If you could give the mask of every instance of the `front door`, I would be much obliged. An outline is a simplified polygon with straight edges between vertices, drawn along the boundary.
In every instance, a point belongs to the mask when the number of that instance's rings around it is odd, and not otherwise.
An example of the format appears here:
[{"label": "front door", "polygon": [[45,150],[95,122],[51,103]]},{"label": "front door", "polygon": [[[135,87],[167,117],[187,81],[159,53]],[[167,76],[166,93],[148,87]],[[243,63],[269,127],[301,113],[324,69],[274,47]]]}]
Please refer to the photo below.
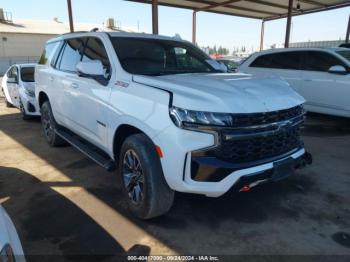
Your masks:
[{"label": "front door", "polygon": [[101,39],[94,37],[89,37],[86,43],[82,57],[82,62],[87,62],[95,60],[101,61],[105,70],[105,79],[100,81],[85,77],[76,77],[74,83],[76,92],[75,101],[79,106],[80,114],[75,114],[72,119],[80,126],[84,128],[85,136],[88,136],[89,140],[96,143],[105,149],[107,148],[107,129],[108,127],[107,114],[110,92],[110,87],[107,85],[111,76],[111,65],[109,57]]},{"label": "front door", "polygon": [[300,89],[300,93],[305,97],[307,106],[311,107],[318,112],[341,115],[350,113],[350,104],[349,100],[350,94],[350,75],[344,75],[334,74],[328,72],[329,68],[336,65],[346,66],[343,62],[335,56],[327,52],[321,51],[309,51],[305,53],[304,60],[302,64],[302,86]]},{"label": "front door", "polygon": [[6,82],[8,91],[11,101],[10,101],[14,106],[19,107],[19,95],[18,91],[19,77],[19,71],[17,67],[18,66],[13,66],[10,71],[8,76],[8,80],[11,79],[15,79],[16,82]]}]

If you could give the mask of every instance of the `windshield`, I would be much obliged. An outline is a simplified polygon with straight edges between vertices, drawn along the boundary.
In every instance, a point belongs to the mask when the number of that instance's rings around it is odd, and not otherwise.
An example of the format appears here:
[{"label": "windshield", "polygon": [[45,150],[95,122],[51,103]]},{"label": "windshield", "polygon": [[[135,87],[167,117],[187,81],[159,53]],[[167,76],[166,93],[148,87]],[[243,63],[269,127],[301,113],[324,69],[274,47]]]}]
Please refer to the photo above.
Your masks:
[{"label": "windshield", "polygon": [[21,70],[21,80],[24,82],[34,82],[34,67],[22,67]]},{"label": "windshield", "polygon": [[180,74],[189,73],[203,73],[220,72],[220,65],[215,61],[211,59],[202,51],[190,44],[178,41],[172,40],[152,39],[128,37],[114,37],[112,40],[113,45],[121,64],[124,70],[132,74],[149,75],[157,76],[158,75]]},{"label": "windshield", "polygon": [[347,51],[343,50],[341,51],[337,51],[337,53],[345,58],[349,61],[350,61],[350,51]]}]

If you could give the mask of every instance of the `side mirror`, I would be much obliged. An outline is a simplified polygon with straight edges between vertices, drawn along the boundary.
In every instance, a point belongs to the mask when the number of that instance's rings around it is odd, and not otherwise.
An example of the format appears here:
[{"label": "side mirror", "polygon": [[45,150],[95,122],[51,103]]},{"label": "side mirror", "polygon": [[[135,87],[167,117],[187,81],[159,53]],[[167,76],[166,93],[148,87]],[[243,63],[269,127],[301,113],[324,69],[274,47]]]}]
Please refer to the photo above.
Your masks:
[{"label": "side mirror", "polygon": [[14,77],[12,78],[7,78],[7,83],[11,83],[16,84],[18,83],[18,79]]},{"label": "side mirror", "polygon": [[102,62],[98,60],[92,60],[94,61],[86,62],[79,62],[76,67],[79,76],[86,77],[90,77],[94,78],[95,77],[99,77],[104,76],[104,70]]},{"label": "side mirror", "polygon": [[337,65],[330,67],[330,69],[328,71],[328,73],[343,75],[345,75],[349,72],[347,70],[344,66],[338,65]]}]

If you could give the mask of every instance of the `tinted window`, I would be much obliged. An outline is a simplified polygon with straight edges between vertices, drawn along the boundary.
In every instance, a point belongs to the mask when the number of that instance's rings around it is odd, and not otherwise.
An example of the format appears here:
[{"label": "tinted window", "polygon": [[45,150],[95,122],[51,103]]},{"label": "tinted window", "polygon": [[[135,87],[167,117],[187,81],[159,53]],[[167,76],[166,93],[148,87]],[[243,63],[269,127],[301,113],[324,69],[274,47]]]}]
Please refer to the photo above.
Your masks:
[{"label": "tinted window", "polygon": [[8,77],[9,78],[13,78],[18,79],[18,70],[16,66],[13,66],[9,71],[7,75]]},{"label": "tinted window", "polygon": [[67,40],[59,59],[59,63],[58,67],[60,70],[72,72],[76,72],[76,67],[77,63],[81,60],[81,56],[83,45],[83,39],[77,38],[75,39],[71,39]]},{"label": "tinted window", "polygon": [[210,62],[217,64],[216,62],[211,60],[207,55],[197,48],[190,44],[181,41],[157,39],[135,38],[126,38],[113,38],[112,42],[120,62],[123,68],[130,73],[136,74],[149,75],[184,74],[183,73],[217,72]]},{"label": "tinted window", "polygon": [[264,55],[256,59],[251,65],[253,67],[261,67],[279,69],[298,70],[300,66],[301,58],[301,52],[279,52],[281,53],[277,53],[266,55]]},{"label": "tinted window", "polygon": [[250,65],[250,67],[267,67],[267,69],[270,65],[271,57],[273,56],[269,55],[262,55],[260,56],[253,61]]},{"label": "tinted window", "polygon": [[53,42],[55,43],[49,43],[46,45],[41,57],[38,63],[44,65],[48,64],[49,60],[53,54],[53,50],[54,51],[56,46],[60,43],[57,42]]},{"label": "tinted window", "polygon": [[106,78],[110,77],[111,67],[106,50],[101,40],[97,38],[89,38],[85,47],[82,58],[82,61],[90,61],[97,60],[101,61],[104,67],[105,73]]},{"label": "tinted window", "polygon": [[321,71],[326,72],[330,69],[329,68],[336,65],[340,65],[345,66],[344,63],[334,56],[325,52],[315,51],[309,51],[305,53],[304,61],[302,64],[302,69],[304,70],[317,71]]},{"label": "tinted window", "polygon": [[35,68],[33,67],[22,67],[21,70],[21,80],[24,82],[34,82],[34,72]]},{"label": "tinted window", "polygon": [[350,51],[337,51],[338,54],[350,61]]}]

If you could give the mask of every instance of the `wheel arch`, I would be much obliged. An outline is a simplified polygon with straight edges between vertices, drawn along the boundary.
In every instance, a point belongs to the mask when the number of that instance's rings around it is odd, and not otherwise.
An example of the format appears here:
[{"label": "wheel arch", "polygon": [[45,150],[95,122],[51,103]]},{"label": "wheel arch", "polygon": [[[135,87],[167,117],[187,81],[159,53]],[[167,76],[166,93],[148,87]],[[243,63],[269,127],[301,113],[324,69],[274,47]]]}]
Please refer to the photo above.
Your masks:
[{"label": "wheel arch", "polygon": [[139,128],[133,125],[129,124],[123,124],[118,127],[114,133],[113,142],[113,151],[114,159],[117,160],[119,159],[120,151],[123,144],[126,139],[132,135],[137,134],[142,134],[144,135],[154,144],[153,140],[152,140],[150,135],[149,135]]},{"label": "wheel arch", "polygon": [[40,109],[42,105],[45,101],[49,101],[49,99],[46,93],[42,91],[39,93],[38,101],[39,105],[39,107]]}]

